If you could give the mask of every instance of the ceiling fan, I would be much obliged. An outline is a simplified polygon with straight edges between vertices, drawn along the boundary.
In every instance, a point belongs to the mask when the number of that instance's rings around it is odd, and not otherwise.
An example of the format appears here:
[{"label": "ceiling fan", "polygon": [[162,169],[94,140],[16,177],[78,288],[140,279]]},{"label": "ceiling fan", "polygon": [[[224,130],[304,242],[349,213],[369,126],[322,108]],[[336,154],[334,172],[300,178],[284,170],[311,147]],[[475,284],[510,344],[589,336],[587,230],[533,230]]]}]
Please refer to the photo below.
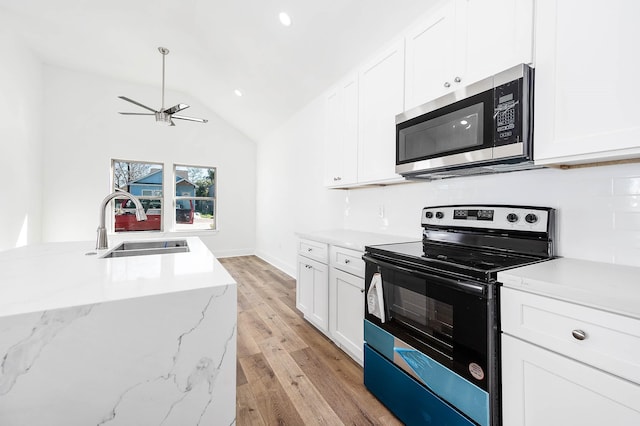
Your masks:
[{"label": "ceiling fan", "polygon": [[162,55],[162,107],[157,111],[152,108],[124,96],[119,96],[119,98],[150,111],[152,113],[143,113],[121,112],[119,113],[123,115],[154,115],[157,123],[158,123],[170,126],[175,126],[173,119],[192,121],[203,123],[208,123],[207,119],[196,118],[175,114],[189,107],[189,105],[179,103],[165,110],[164,105],[165,56],[169,53],[168,49],[164,47],[157,48]]}]

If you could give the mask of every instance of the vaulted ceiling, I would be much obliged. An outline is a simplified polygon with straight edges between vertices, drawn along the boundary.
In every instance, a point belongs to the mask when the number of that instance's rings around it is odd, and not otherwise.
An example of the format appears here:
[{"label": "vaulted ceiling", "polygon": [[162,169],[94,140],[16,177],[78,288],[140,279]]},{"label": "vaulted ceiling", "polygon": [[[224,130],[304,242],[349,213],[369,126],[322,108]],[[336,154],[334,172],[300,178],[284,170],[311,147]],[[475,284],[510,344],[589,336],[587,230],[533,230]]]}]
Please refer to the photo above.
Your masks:
[{"label": "vaulted ceiling", "polygon": [[[136,83],[160,86],[162,58],[157,49],[161,45],[170,49],[166,62],[166,89],[188,93],[252,139],[259,141],[405,27],[438,0],[173,0],[113,0],[102,2],[75,0],[0,0],[0,14],[14,32],[23,37],[46,63],[104,75]],[[286,28],[277,20],[280,11],[286,11],[294,22]],[[234,95],[234,89],[241,90],[243,97]]]}]

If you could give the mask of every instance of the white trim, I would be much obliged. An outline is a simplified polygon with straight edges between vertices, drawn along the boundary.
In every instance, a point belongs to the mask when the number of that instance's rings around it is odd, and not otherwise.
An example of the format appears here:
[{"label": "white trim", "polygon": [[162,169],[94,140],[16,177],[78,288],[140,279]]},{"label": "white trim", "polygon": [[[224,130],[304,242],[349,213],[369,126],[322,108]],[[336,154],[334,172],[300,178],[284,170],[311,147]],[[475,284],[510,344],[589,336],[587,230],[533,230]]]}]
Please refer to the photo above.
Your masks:
[{"label": "white trim", "polygon": [[288,265],[278,259],[268,255],[260,250],[256,250],[255,255],[266,262],[278,269],[284,273],[295,279],[296,277],[296,265]]},{"label": "white trim", "polygon": [[254,249],[233,249],[231,250],[227,250],[217,251],[211,250],[213,254],[216,258],[227,258],[232,257],[249,256],[254,255]]}]

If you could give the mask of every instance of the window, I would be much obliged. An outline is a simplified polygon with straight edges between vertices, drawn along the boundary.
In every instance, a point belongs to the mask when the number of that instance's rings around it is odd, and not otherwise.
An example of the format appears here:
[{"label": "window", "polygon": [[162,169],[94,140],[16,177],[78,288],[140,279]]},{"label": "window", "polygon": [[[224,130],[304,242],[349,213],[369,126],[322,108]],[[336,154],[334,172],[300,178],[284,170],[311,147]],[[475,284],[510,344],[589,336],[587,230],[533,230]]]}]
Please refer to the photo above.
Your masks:
[{"label": "window", "polygon": [[135,216],[135,206],[131,200],[125,198],[114,200],[114,232],[143,231],[158,231],[162,229],[163,175],[163,166],[159,164],[142,162],[134,162],[119,160],[112,160],[112,172],[114,189],[121,189],[129,192],[140,200],[147,216],[147,220],[138,222]]},{"label": "window", "polygon": [[216,168],[184,165],[174,165],[175,182],[174,186],[175,200],[175,222],[176,230],[217,230],[216,209]]}]

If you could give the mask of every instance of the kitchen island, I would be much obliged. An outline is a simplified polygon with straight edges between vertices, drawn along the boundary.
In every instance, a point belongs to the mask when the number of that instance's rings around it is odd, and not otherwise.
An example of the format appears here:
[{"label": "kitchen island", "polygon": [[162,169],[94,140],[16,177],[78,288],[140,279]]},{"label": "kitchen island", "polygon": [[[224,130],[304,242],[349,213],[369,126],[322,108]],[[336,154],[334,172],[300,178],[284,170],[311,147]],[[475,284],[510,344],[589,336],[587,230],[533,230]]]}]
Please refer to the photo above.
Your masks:
[{"label": "kitchen island", "polygon": [[189,252],[115,258],[101,258],[105,252],[96,253],[91,242],[54,243],[25,247],[0,253],[0,425],[184,425],[235,424],[235,415],[237,295],[235,281],[198,238],[188,237]]}]

